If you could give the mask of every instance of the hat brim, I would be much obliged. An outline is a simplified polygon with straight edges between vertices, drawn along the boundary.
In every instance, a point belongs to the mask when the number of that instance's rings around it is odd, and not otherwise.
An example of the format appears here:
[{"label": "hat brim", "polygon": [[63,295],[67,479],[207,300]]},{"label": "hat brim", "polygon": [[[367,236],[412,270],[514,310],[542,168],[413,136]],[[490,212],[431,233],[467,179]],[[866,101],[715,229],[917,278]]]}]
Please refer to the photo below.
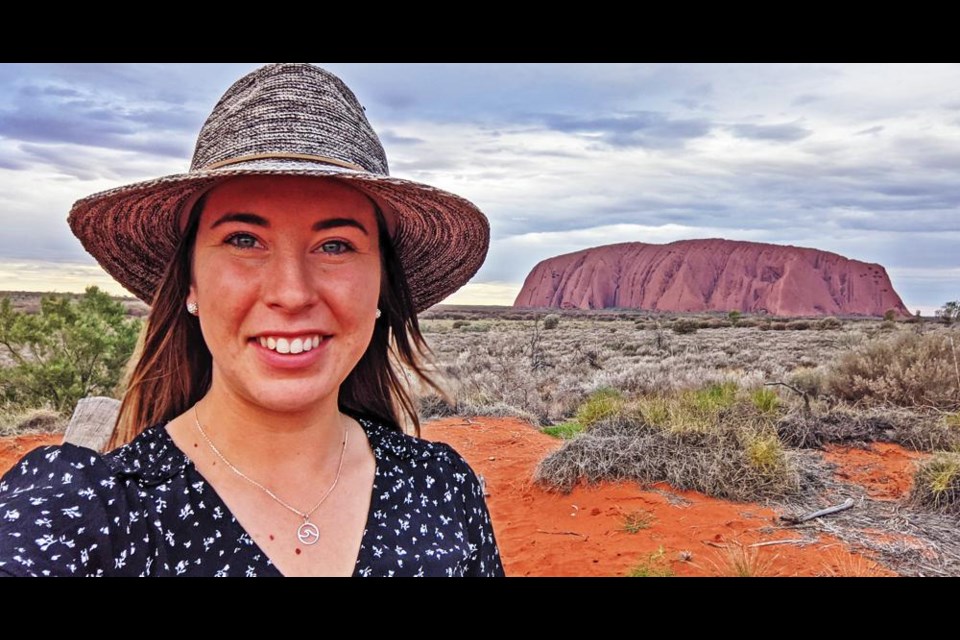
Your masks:
[{"label": "hat brim", "polygon": [[416,312],[423,311],[459,289],[477,272],[485,259],[489,244],[489,224],[486,217],[474,204],[459,196],[418,182],[308,161],[279,159],[262,159],[237,163],[219,169],[195,171],[137,183],[97,193],[77,201],[69,212],[68,223],[85,248],[115,280],[141,300],[152,305],[155,291],[181,239],[180,221],[183,210],[223,178],[246,175],[300,175],[335,178],[346,182],[375,199],[392,219],[392,237],[395,250],[403,266]]}]

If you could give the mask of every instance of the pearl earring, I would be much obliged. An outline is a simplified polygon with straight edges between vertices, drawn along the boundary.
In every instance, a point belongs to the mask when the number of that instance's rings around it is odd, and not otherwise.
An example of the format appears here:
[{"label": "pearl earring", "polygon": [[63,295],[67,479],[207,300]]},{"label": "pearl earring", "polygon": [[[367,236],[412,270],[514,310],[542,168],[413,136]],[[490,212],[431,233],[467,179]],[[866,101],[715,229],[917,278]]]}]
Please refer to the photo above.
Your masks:
[{"label": "pearl earring", "polygon": [[198,314],[198,303],[191,301],[186,304],[187,311],[191,314],[195,316]]},{"label": "pearl earring", "polygon": [[375,316],[378,320],[381,317],[382,313],[380,309],[378,308],[377,307]]}]

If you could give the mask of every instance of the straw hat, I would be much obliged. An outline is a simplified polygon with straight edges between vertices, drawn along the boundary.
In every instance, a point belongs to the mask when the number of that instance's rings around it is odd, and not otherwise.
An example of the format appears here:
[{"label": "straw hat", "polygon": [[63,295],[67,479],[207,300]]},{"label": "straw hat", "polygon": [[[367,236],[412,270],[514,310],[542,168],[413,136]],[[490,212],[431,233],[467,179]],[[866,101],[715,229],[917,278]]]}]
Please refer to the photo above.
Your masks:
[{"label": "straw hat", "polygon": [[421,183],[390,177],[384,150],[352,91],[334,74],[309,64],[271,64],[255,70],[234,83],[218,102],[199,133],[190,171],[100,192],[75,202],[67,219],[75,235],[111,276],[148,305],[183,233],[186,214],[200,195],[223,178],[241,175],[274,174],[329,176],[347,182],[377,201],[388,220],[394,246],[405,271],[417,312],[424,310],[460,288],[475,274],[485,259],[489,242],[489,224],[483,213],[467,199]]}]

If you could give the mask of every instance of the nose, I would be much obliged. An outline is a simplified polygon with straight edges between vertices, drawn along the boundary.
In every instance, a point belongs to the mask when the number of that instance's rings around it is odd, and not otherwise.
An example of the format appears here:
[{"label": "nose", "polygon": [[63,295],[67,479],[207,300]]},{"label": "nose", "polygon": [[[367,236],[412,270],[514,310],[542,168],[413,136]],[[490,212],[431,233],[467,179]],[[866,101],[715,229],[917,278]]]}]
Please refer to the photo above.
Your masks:
[{"label": "nose", "polygon": [[310,270],[307,257],[295,251],[276,252],[271,258],[262,283],[264,300],[269,306],[289,312],[301,311],[315,305],[319,298],[319,292],[315,277]]}]

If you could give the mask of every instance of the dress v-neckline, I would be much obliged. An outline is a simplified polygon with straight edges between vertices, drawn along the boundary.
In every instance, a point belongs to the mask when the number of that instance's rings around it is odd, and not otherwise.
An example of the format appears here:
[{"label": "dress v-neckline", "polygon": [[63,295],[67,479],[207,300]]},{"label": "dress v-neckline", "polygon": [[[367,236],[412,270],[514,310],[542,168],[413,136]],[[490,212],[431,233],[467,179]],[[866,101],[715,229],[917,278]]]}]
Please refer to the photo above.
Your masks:
[{"label": "dress v-neckline", "polygon": [[[170,446],[184,458],[184,469],[190,469],[192,473],[202,481],[216,502],[215,506],[221,507],[241,536],[249,540],[256,554],[260,556],[267,570],[272,571],[276,577],[286,577],[263,549],[249,533],[236,517],[214,487],[198,469],[193,461],[186,452],[178,446],[163,424],[159,429]],[[360,545],[357,556],[355,560],[351,577],[358,577],[366,545],[367,535],[371,528],[374,513],[379,508],[377,504],[379,493],[378,480],[380,476],[381,466],[377,446],[371,433],[375,426],[361,418],[355,418],[362,428],[374,457],[375,466],[370,501]]]}]

